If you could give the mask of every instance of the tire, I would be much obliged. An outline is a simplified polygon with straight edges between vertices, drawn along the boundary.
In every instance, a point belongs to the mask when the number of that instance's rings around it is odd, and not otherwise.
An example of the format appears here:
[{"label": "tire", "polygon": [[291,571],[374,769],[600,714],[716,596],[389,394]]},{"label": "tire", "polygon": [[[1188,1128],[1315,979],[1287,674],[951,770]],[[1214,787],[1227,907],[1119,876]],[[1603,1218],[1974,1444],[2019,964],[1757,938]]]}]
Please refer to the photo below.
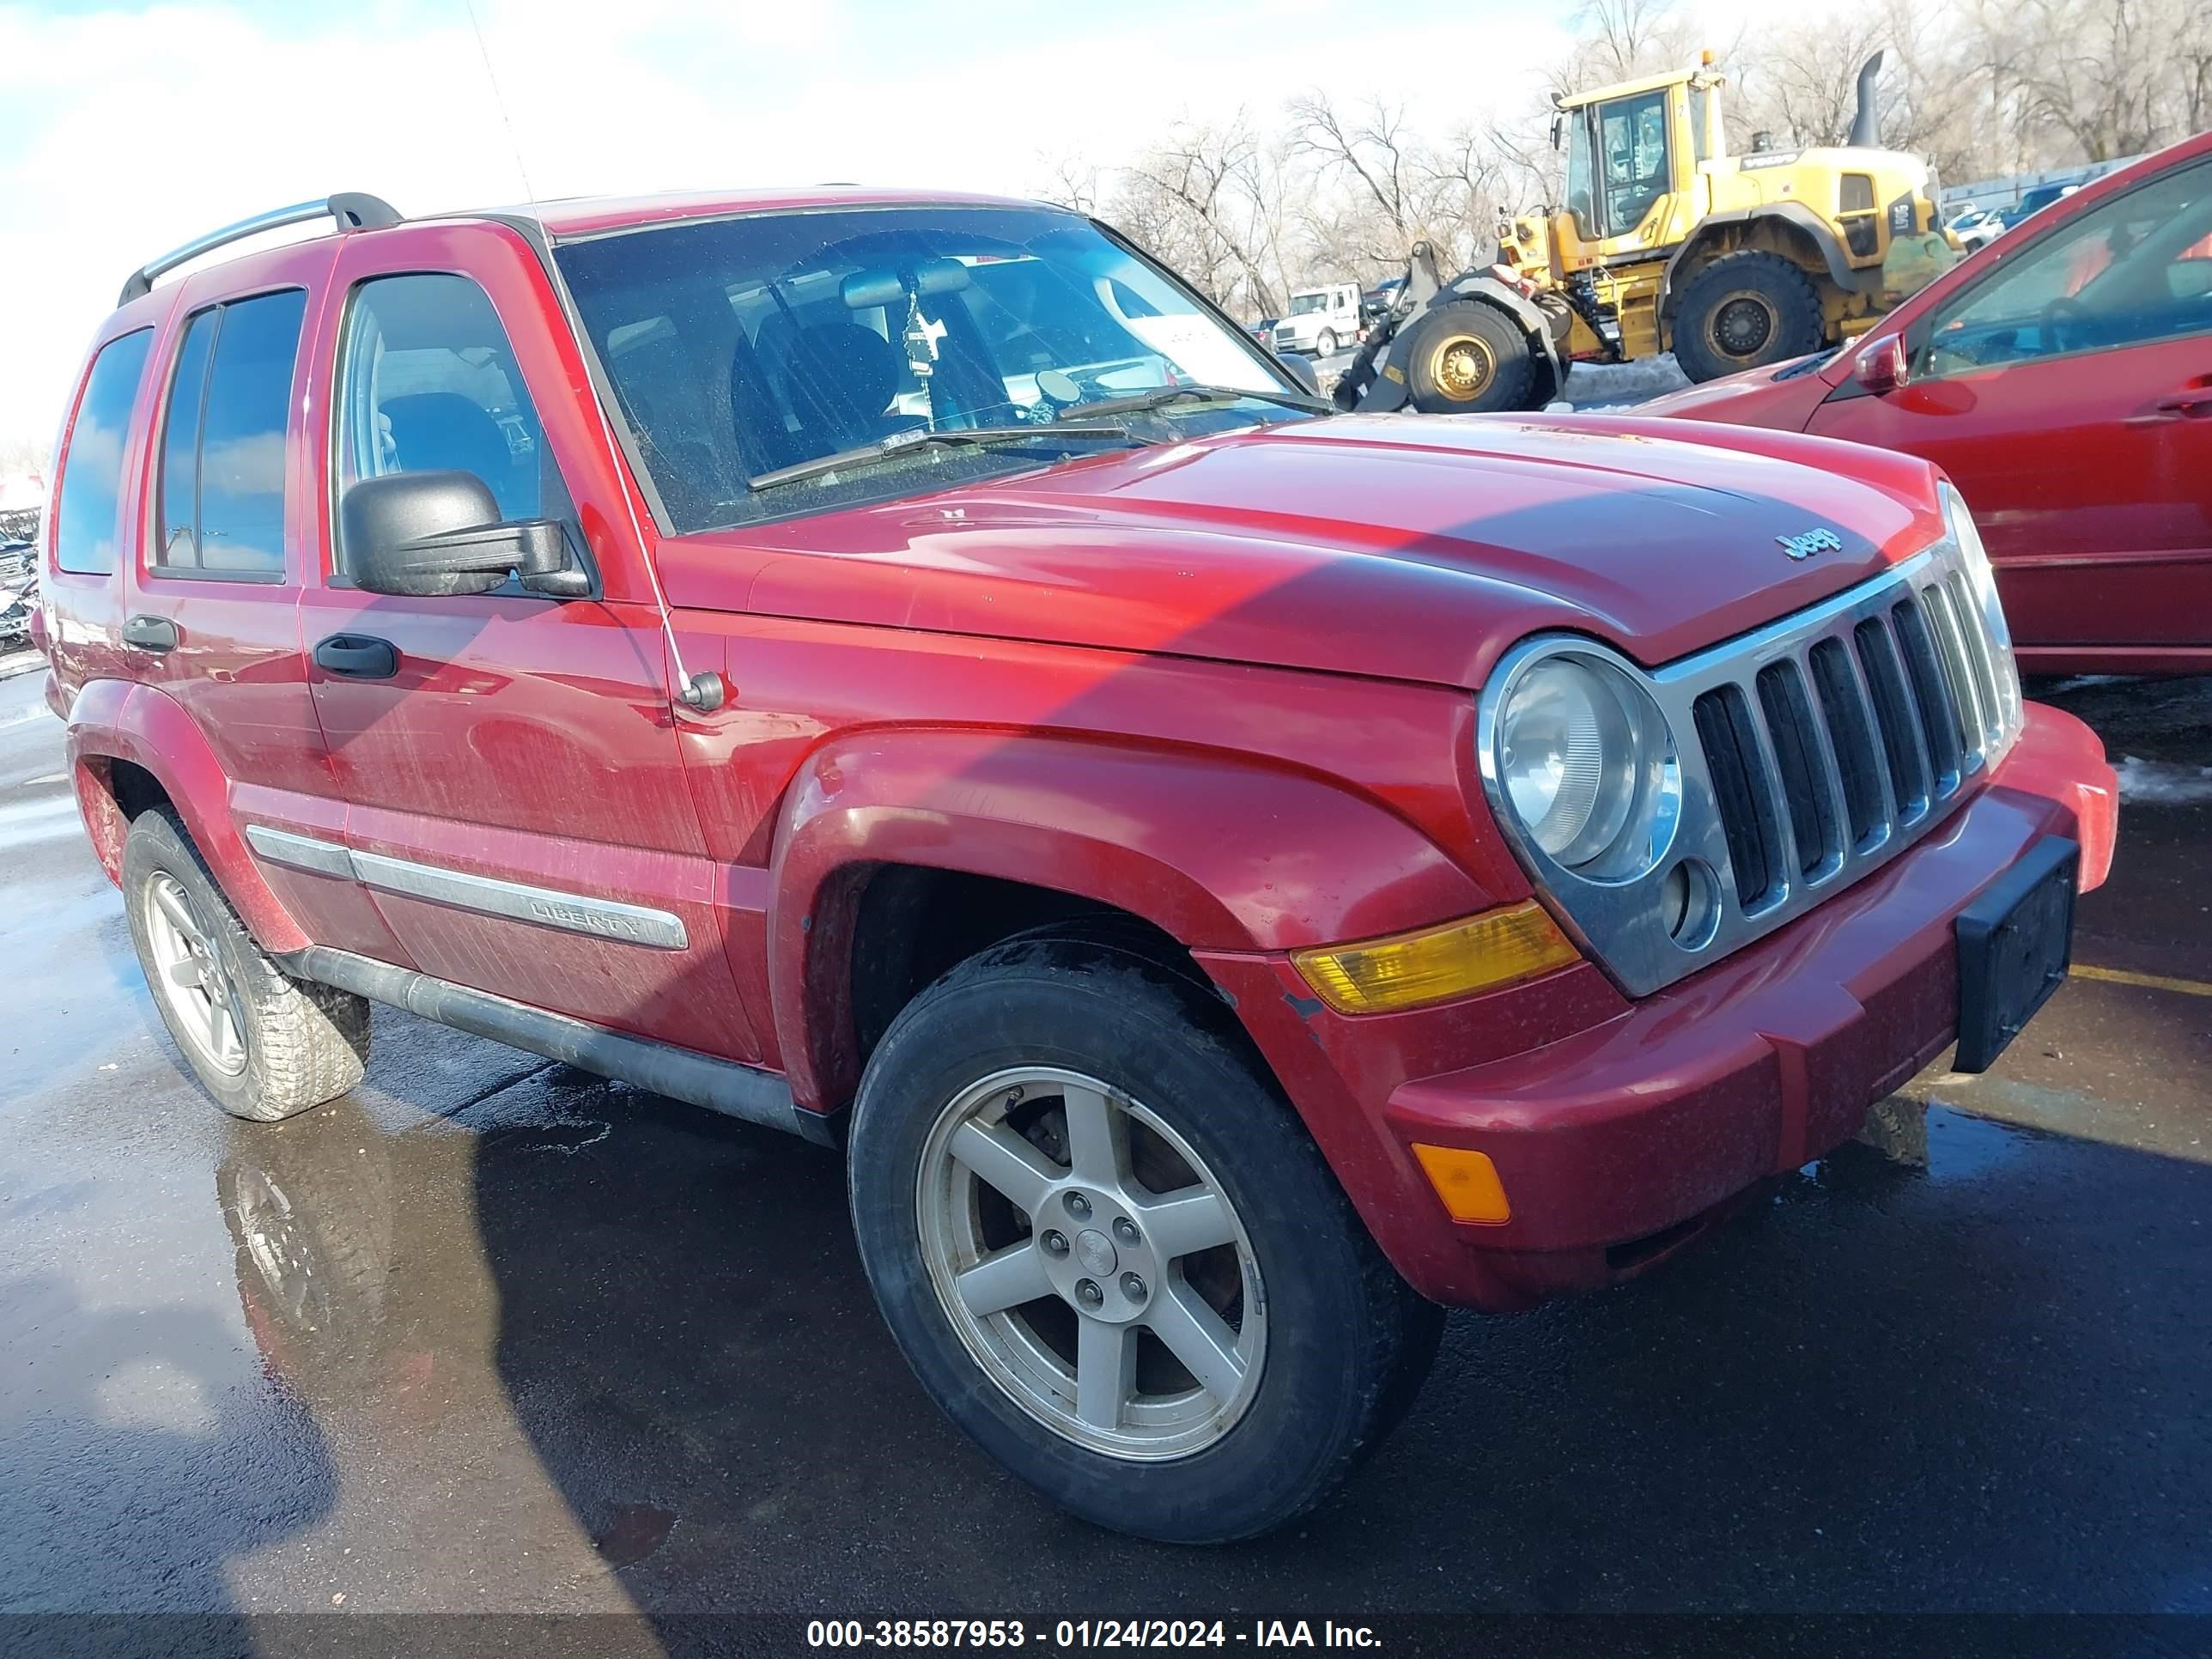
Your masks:
[{"label": "tire", "polygon": [[1819,291],[1803,270],[1782,256],[1763,252],[1740,252],[1718,258],[1692,278],[1674,306],[1672,337],[1676,361],[1690,381],[1698,382],[1785,361],[1820,349],[1826,328]]},{"label": "tire", "polygon": [[1325,359],[1334,355],[1338,349],[1338,337],[1333,330],[1324,328],[1317,334],[1314,356],[1318,359]]},{"label": "tire", "polygon": [[1402,331],[1399,360],[1405,368],[1412,400],[1417,410],[1428,414],[1479,413],[1524,409],[1535,379],[1531,347],[1518,323],[1495,307],[1478,301],[1461,301],[1430,309]]},{"label": "tire", "polygon": [[[1210,989],[1105,938],[1031,936],[972,957],[915,999],[895,1019],[866,1069],[851,1124],[849,1186],[860,1252],[879,1307],[926,1393],[983,1449],[1054,1503],[1103,1528],[1164,1541],[1201,1544],[1253,1536],[1292,1520],[1332,1491],[1402,1414],[1433,1359],[1443,1315],[1409,1290],[1378,1252],[1322,1158]],[[987,1133],[991,1149],[1013,1146],[1026,1210],[984,1182],[950,1151],[954,1124]],[[1002,1282],[1006,1309],[971,1315],[951,1275],[985,1260],[1020,1276]],[[1142,1206],[1169,1191],[1206,1217],[1171,1245],[1170,1225]],[[1109,1167],[1085,1154],[1113,1142],[1097,1126],[1118,1124],[1126,1139]],[[1107,1304],[1095,1317],[1079,1310],[1085,1283]],[[1085,1416],[1083,1375],[1104,1378]]]},{"label": "tire", "polygon": [[[363,1076],[369,1043],[368,1005],[359,995],[289,977],[256,944],[236,915],[181,823],[166,808],[143,812],[131,825],[123,860],[123,893],[134,943],[163,1023],[198,1079],[224,1112],[245,1120],[270,1123],[289,1117],[348,1092]],[[201,974],[197,986],[185,984],[179,969]],[[214,1018],[218,1004],[228,1020]]]}]

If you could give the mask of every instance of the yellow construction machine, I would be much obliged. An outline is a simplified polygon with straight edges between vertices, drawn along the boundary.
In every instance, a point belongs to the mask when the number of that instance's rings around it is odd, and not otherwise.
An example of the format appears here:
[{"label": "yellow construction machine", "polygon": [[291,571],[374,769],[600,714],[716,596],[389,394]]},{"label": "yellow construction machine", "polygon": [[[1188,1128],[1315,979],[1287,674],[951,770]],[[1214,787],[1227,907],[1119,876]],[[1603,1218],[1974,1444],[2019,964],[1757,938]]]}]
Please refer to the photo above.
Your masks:
[{"label": "yellow construction machine", "polygon": [[1538,407],[1563,393],[1573,362],[1637,360],[1672,349],[1684,374],[1698,381],[1805,355],[1857,333],[1958,257],[1939,217],[1936,172],[1923,159],[1879,148],[1873,95],[1882,55],[1877,52],[1859,70],[1856,116],[1845,146],[1775,149],[1761,133],[1741,156],[1727,153],[1720,99],[1723,81],[1710,64],[1556,97],[1552,143],[1565,155],[1565,203],[1501,225],[1497,261],[1444,281],[1427,244],[1417,245],[1395,301],[1375,321],[1334,393],[1340,408],[1448,413]]}]

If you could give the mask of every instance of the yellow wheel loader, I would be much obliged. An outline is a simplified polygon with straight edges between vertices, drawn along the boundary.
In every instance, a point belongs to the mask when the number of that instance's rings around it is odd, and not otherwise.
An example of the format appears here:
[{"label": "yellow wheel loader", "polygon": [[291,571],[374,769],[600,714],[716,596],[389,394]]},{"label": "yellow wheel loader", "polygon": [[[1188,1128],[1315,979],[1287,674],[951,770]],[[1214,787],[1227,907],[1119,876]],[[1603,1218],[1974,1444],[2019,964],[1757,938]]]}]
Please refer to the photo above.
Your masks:
[{"label": "yellow wheel loader", "polygon": [[1556,98],[1552,137],[1566,156],[1565,204],[1502,225],[1496,263],[1443,280],[1430,247],[1418,244],[1396,301],[1375,324],[1333,394],[1340,408],[1450,413],[1537,407],[1562,394],[1573,362],[1637,360],[1669,350],[1693,382],[1804,355],[1855,335],[1957,258],[1957,248],[1941,225],[1935,170],[1922,159],[1878,148],[1873,93],[1882,56],[1877,52],[1859,70],[1856,115],[1846,146],[1777,150],[1758,134],[1749,154],[1726,154],[1718,76],[1706,65]]}]

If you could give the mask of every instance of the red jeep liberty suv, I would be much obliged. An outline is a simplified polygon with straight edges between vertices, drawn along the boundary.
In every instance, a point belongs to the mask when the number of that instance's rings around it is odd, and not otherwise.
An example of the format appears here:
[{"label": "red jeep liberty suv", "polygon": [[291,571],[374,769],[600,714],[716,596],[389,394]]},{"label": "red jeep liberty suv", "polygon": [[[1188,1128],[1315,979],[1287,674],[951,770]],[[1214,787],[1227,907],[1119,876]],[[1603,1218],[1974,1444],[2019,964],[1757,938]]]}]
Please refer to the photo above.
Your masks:
[{"label": "red jeep liberty suv", "polygon": [[[846,1150],[858,1247],[885,1318],[922,1384],[959,1425],[1042,1492],[1098,1523],[1165,1540],[1225,1540],[1277,1525],[1322,1497],[1405,1407],[1434,1352],[1443,1304],[1510,1310],[1649,1266],[1756,1188],[1850,1136],[1869,1103],[1955,1042],[1961,1069],[1984,1066],[2065,975],[2075,892],[2104,878],[2114,841],[2113,775],[2082,725],[2022,701],[1988,562],[1966,506],[1926,462],[1796,435],[1642,419],[1332,417],[1293,374],[1175,276],[1101,224],[1033,203],[830,189],[578,203],[406,222],[374,197],[339,196],[221,231],[135,273],[94,343],[64,426],[40,623],[86,825],[123,898],[158,1008],[193,1072],[228,1112],[276,1121],[341,1095],[363,1075],[369,999]],[[248,232],[330,215],[339,233],[152,280]]]}]

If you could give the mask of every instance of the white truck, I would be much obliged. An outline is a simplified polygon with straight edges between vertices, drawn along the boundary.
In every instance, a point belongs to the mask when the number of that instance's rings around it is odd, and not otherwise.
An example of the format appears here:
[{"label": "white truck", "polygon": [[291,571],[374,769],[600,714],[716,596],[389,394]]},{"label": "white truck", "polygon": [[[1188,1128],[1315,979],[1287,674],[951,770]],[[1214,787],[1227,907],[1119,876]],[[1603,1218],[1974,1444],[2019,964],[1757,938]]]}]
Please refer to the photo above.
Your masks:
[{"label": "white truck", "polygon": [[1287,312],[1276,322],[1272,343],[1278,352],[1298,352],[1324,358],[1358,343],[1360,329],[1360,289],[1357,283],[1340,283],[1292,293]]}]

